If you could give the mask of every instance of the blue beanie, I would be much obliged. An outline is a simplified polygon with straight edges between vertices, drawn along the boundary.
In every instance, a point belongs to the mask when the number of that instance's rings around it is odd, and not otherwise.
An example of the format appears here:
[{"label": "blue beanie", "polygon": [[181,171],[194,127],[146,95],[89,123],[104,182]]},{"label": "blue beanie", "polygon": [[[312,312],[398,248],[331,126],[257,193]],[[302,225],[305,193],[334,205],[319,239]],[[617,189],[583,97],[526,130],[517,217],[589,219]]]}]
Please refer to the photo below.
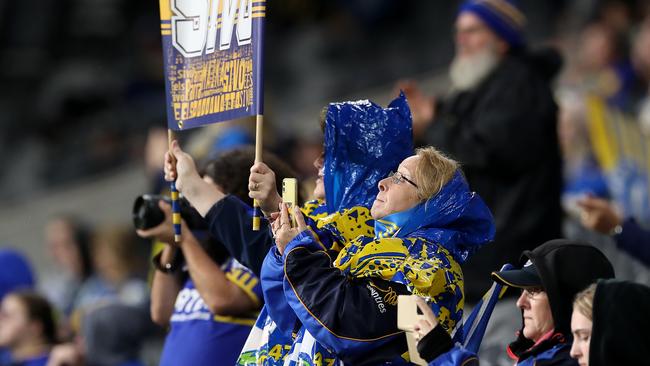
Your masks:
[{"label": "blue beanie", "polygon": [[509,0],[467,0],[461,6],[458,13],[471,12],[479,17],[488,27],[513,48],[523,47],[525,43],[523,35],[523,31],[526,21],[524,14],[514,5]]},{"label": "blue beanie", "polygon": [[0,249],[0,300],[8,293],[21,289],[32,288],[35,282],[33,274],[29,264],[22,254],[12,249]]}]

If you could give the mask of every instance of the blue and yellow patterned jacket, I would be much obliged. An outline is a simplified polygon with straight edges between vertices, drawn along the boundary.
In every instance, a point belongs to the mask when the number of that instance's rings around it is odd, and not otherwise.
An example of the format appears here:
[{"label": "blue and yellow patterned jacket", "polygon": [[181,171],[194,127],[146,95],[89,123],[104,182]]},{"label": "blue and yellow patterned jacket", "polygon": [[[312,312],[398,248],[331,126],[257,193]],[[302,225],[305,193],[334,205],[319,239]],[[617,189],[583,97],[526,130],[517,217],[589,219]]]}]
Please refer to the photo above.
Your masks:
[{"label": "blue and yellow patterned jacket", "polygon": [[[288,244],[282,256],[273,248],[265,260],[262,270],[263,285],[268,310],[278,327],[294,333],[294,342],[284,365],[311,365],[344,364],[357,365],[408,364],[407,349],[404,336],[397,328],[397,295],[412,293],[429,297],[443,328],[451,333],[462,318],[463,302],[463,282],[460,264],[477,249],[491,240],[494,234],[493,218],[480,197],[470,191],[460,172],[435,197],[401,214],[409,218],[395,225],[392,232],[382,232],[381,239],[366,207],[355,207],[338,212],[311,224],[311,229],[300,234]],[[340,252],[336,253],[336,244],[345,244]],[[387,222],[393,219],[389,216],[381,221]]]},{"label": "blue and yellow patterned jacket", "polygon": [[[327,204],[315,201],[306,203],[302,208],[312,224],[328,213],[355,206],[370,206],[378,191],[376,183],[383,178],[405,158],[413,153],[412,140],[411,115],[406,99],[403,94],[389,104],[387,109],[368,101],[333,103],[328,106],[325,127],[325,187],[327,198]],[[290,359],[289,352],[298,350],[294,345],[302,343],[304,332],[299,331],[297,319],[284,299],[282,271],[274,272],[267,269],[261,276],[265,287],[264,295],[266,304],[242,351],[238,365],[281,365]],[[316,358],[312,360],[314,364],[330,365],[333,359],[317,353]],[[265,262],[275,254],[273,247],[266,257]],[[336,244],[329,249],[337,252],[341,248]],[[310,342],[307,338],[303,344],[307,347]]]}]

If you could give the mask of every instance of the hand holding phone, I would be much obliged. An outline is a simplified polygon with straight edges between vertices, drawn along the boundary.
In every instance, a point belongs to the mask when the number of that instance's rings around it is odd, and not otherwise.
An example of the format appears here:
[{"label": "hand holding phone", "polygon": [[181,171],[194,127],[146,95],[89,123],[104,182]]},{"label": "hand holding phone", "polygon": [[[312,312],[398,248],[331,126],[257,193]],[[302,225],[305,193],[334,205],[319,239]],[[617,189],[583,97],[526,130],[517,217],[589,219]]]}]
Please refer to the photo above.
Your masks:
[{"label": "hand holding phone", "polygon": [[415,335],[416,335],[414,327],[418,320],[424,319],[424,315],[417,306],[416,295],[398,295],[398,311],[397,324],[398,328],[405,331],[409,353],[410,361],[417,365],[422,365],[426,366],[427,362],[421,358],[417,349],[417,341]]},{"label": "hand holding phone", "polygon": [[287,204],[289,213],[291,218],[291,227],[297,227],[295,217],[293,213],[293,208],[297,203],[297,178],[284,178],[282,184],[282,198],[283,202]]}]

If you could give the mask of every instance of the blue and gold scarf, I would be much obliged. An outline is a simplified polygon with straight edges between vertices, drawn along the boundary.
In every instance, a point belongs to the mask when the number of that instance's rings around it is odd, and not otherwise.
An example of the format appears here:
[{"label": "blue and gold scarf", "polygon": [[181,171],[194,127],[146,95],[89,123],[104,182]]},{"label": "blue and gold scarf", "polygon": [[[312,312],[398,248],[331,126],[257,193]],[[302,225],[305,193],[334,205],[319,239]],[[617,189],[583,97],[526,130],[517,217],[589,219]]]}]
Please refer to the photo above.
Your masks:
[{"label": "blue and gold scarf", "polygon": [[380,220],[368,221],[369,213],[367,208],[357,207],[341,212],[336,218],[330,217],[330,227],[336,232],[346,232],[354,228],[358,230],[369,224],[373,225],[374,235],[359,236],[347,242],[334,262],[335,266],[352,277],[375,277],[404,284],[415,294],[434,298],[434,309],[439,315],[441,323],[448,330],[452,330],[462,311],[463,285],[460,266],[470,255],[494,237],[494,225],[492,215],[480,197],[470,190],[462,175],[459,171],[436,196],[408,210],[390,215]]}]

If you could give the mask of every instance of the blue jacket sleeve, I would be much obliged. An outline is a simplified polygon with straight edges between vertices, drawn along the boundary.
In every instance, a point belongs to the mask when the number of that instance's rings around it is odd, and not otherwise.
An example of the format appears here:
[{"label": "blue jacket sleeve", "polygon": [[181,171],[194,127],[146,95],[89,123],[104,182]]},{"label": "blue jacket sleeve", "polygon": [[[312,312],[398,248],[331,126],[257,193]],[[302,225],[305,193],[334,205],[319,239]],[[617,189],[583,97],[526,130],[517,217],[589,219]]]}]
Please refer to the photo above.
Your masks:
[{"label": "blue jacket sleeve", "polygon": [[625,251],[645,264],[646,266],[650,266],[650,231],[646,230],[639,226],[634,219],[630,218],[630,219],[625,220],[622,226],[622,232],[614,236],[614,238],[619,248]]},{"label": "blue jacket sleeve", "polygon": [[316,242],[310,231],[304,231],[288,244],[284,252],[284,288],[285,298],[302,324],[321,344],[335,352],[345,363],[356,364],[362,359],[367,360],[370,350],[374,350],[371,355],[379,359],[393,355],[401,355],[407,350],[405,338],[397,326],[397,295],[410,293],[404,285],[374,278],[350,278],[333,265],[330,255]]},{"label": "blue jacket sleeve", "polygon": [[298,321],[296,315],[288,304],[284,296],[283,286],[284,276],[284,271],[282,257],[275,246],[269,250],[263,263],[261,271],[262,288],[265,305],[270,316],[282,332],[287,335],[291,335]]},{"label": "blue jacket sleeve", "polygon": [[252,221],[251,208],[242,201],[231,195],[227,196],[214,204],[205,216],[210,234],[227,248],[232,257],[254,272],[258,276],[260,276],[261,267],[267,252],[273,245],[273,240],[268,229],[268,221],[262,217],[260,231],[252,231]]}]

